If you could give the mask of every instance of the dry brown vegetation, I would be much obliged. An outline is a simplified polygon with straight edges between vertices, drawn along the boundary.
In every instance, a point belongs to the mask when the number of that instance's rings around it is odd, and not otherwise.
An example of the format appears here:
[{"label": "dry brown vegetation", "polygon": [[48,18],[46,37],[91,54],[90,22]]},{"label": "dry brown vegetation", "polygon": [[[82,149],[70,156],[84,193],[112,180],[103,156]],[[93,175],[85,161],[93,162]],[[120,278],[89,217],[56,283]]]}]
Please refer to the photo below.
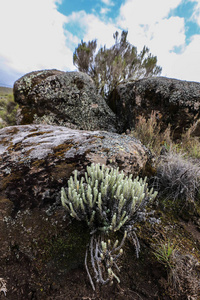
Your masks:
[{"label": "dry brown vegetation", "polygon": [[181,135],[181,140],[177,141],[173,141],[173,133],[170,128],[170,124],[168,124],[168,128],[162,132],[162,126],[158,121],[156,112],[152,111],[151,116],[147,119],[143,116],[139,116],[136,124],[134,130],[130,133],[137,138],[156,155],[162,154],[161,149],[166,148],[167,152],[173,150],[173,152],[182,153],[187,156],[194,158],[200,158],[200,138],[194,135],[197,128],[200,124],[200,120],[195,121],[193,125],[186,131]]},{"label": "dry brown vegetation", "polygon": [[[157,121],[155,112],[152,112],[150,116],[147,120],[142,116],[140,116],[134,130],[131,134],[141,140],[141,142],[151,150],[155,158],[155,173],[152,178],[154,188],[158,190],[158,204],[164,212],[164,214],[171,212],[170,214],[174,214],[182,219],[189,218],[194,225],[196,221],[195,214],[199,219],[199,213],[200,201],[199,197],[200,185],[200,142],[199,138],[196,134],[200,121],[198,120],[186,131],[182,134],[181,139],[177,142],[173,140],[173,136],[170,130],[170,126],[162,133],[161,126]],[[167,276],[168,280],[163,284],[173,299],[200,299],[200,274],[199,269],[200,261],[188,250],[184,253],[182,249],[172,241],[163,239],[157,240],[154,245],[155,249],[154,255],[160,264],[164,265],[167,272]]]}]

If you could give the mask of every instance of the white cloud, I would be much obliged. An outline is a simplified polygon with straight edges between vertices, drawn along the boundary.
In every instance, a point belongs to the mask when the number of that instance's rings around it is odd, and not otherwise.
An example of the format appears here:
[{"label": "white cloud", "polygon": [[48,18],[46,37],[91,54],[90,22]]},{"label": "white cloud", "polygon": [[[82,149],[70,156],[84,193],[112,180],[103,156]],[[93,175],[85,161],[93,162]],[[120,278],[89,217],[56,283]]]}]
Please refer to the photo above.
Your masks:
[{"label": "white cloud", "polygon": [[0,52],[0,56],[7,60],[9,68],[24,73],[34,70],[46,68],[55,68],[63,70],[68,68],[72,68],[72,52],[66,45],[66,39],[63,26],[67,18],[56,10],[56,0],[5,0],[0,2],[0,37],[1,43]]},{"label": "white cloud", "polygon": [[163,19],[167,17],[171,9],[175,8],[180,4],[182,0],[153,0],[149,1],[145,0],[127,0],[125,4],[121,6],[120,12],[120,16],[119,21],[122,26],[125,27],[125,25],[138,24],[136,25],[146,24],[151,25],[158,22]]},{"label": "white cloud", "polygon": [[115,5],[114,4],[113,1],[109,0],[100,0],[105,4],[111,6]]},{"label": "white cloud", "polygon": [[113,43],[113,34],[116,30],[120,30],[119,29],[116,25],[112,23],[112,21],[105,22],[101,20],[96,16],[92,14],[88,14],[84,11],[80,11],[78,12],[74,12],[69,16],[67,18],[67,22],[71,24],[74,24],[79,27],[83,32],[83,37],[82,39],[87,42],[87,41],[97,39],[98,45],[102,45],[102,46],[106,44],[108,48],[109,47],[114,44]]},{"label": "white cloud", "polygon": [[[187,47],[185,40],[186,40],[184,19],[179,17],[168,17],[170,10],[176,8],[183,0],[153,0],[149,1],[143,0],[127,0],[125,4],[121,6],[120,15],[118,19],[119,25],[123,28],[127,29],[129,33],[128,38],[133,45],[137,46],[139,51],[145,45],[149,47],[152,54],[157,55],[158,63],[163,69],[162,75],[165,76],[186,80],[200,81],[200,58],[199,54],[200,46],[200,35],[197,35],[192,38],[191,42]],[[191,0],[197,2],[193,16],[200,25],[200,0]],[[178,53],[176,53],[176,49],[182,50]]]},{"label": "white cloud", "polygon": [[151,26],[150,26],[148,34],[149,39],[145,42],[147,42],[149,46],[155,54],[159,51],[160,56],[164,56],[173,51],[175,47],[184,47],[185,41],[184,19],[177,17],[172,17],[168,19],[164,19],[157,23]]},{"label": "white cloud", "polygon": [[129,31],[128,37],[129,41],[140,49],[145,45],[151,48],[151,51],[155,52],[152,54],[158,54],[161,50],[165,53],[172,50],[176,46],[178,47],[185,42],[184,24],[184,20],[180,18],[176,17],[167,18],[170,10],[174,8],[180,4],[181,0],[170,0],[166,1],[156,0],[149,1],[143,0],[129,0],[122,6],[120,11],[120,15],[118,19],[119,25]]},{"label": "white cloud", "polygon": [[101,8],[100,13],[100,14],[104,15],[108,13],[110,10],[111,9],[105,8]]},{"label": "white cloud", "polygon": [[143,0],[129,0],[120,8],[120,15],[118,20],[119,24],[122,28],[128,29],[129,33],[128,37],[131,43],[135,44],[140,50],[145,44],[149,47],[159,43],[162,48],[167,47],[168,50],[171,50],[175,45],[179,46],[184,40],[183,36],[184,34],[184,22],[179,18],[173,18],[167,19],[170,10],[176,7],[180,4],[181,0],[170,0],[166,1],[160,0],[153,0],[149,1]]},{"label": "white cloud", "polygon": [[196,6],[195,4],[195,8],[192,16],[193,21],[195,21],[200,27],[200,0],[192,0],[190,1],[195,2]]},{"label": "white cloud", "polygon": [[200,57],[199,53],[200,45],[200,35],[194,35],[191,42],[187,47],[186,45],[185,50],[183,53],[179,54],[171,53],[170,58],[170,60],[168,60],[168,64],[164,64],[166,65],[163,76],[164,75],[168,75],[167,76],[176,78],[184,80],[195,81],[200,82]]}]

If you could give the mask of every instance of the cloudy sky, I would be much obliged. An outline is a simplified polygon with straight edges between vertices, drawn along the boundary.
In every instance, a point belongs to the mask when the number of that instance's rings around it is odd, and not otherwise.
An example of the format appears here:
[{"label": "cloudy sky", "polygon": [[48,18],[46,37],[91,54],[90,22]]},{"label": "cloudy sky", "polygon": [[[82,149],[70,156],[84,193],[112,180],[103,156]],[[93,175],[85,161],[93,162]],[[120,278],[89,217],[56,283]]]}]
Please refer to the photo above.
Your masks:
[{"label": "cloudy sky", "polygon": [[0,0],[0,85],[12,86],[14,81],[26,73],[36,70],[56,68],[65,71],[76,70],[72,60],[74,49],[81,40],[87,41],[97,39],[99,47],[105,45],[109,47],[114,43],[113,36],[114,31],[128,30],[128,41],[140,50],[145,45],[150,48],[151,53],[157,56],[159,65],[163,68],[162,76],[200,82],[200,0]]}]

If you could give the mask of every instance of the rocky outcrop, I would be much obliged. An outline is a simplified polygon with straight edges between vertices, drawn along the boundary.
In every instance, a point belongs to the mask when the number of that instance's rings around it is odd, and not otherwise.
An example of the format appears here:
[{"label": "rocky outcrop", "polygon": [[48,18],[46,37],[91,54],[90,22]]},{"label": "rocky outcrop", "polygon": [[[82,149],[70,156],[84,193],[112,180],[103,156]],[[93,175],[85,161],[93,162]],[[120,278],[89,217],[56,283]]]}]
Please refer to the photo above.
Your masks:
[{"label": "rocky outcrop", "polygon": [[163,130],[170,124],[173,132],[174,130],[175,138],[179,137],[183,130],[186,129],[194,123],[195,119],[200,118],[200,83],[183,81],[179,80],[162,77],[155,77],[153,78],[145,78],[137,81],[129,80],[119,85],[112,93],[109,100],[110,106],[117,116],[120,127],[120,132],[123,132],[128,129],[134,128],[138,115],[144,115],[147,119],[150,115],[152,110],[156,112],[158,120],[161,122]]},{"label": "rocky outcrop", "polygon": [[[24,76],[15,82],[14,89],[15,100],[20,106],[21,111],[18,120],[18,124],[45,124],[66,126],[74,129],[93,130],[103,130],[122,133],[129,129],[133,129],[139,115],[142,115],[148,118],[153,110],[157,113],[157,118],[160,123],[163,130],[170,124],[175,139],[180,137],[181,133],[192,125],[200,116],[200,83],[183,81],[179,80],[162,77],[145,78],[140,80],[128,80],[118,85],[111,94],[108,100],[110,109],[100,95],[97,95],[94,83],[88,75],[80,72],[63,72],[55,70],[44,70],[30,73]],[[200,135],[198,127],[195,134]]]},{"label": "rocky outcrop", "polygon": [[18,117],[18,124],[24,125],[33,123],[37,124],[41,123],[45,124],[65,126],[75,129],[92,130],[104,130],[114,132],[116,132],[116,120],[114,114],[100,95],[97,95],[94,83],[88,75],[80,72],[64,72],[56,70],[43,70],[30,73],[17,80],[14,85],[14,94],[15,100],[20,106],[21,111]]},{"label": "rocky outcrop", "polygon": [[[66,218],[66,213],[61,205],[60,192],[62,186],[66,186],[69,178],[76,168],[79,175],[84,173],[88,164],[97,162],[109,166],[118,167],[126,173],[138,174],[145,166],[149,158],[149,154],[146,148],[136,139],[123,135],[98,131],[84,131],[74,130],[63,127],[44,125],[24,125],[4,128],[0,130],[0,213],[0,278],[6,281],[7,295],[6,299],[14,300],[21,299],[48,299],[48,296],[66,285],[66,277],[69,271],[84,264],[85,249],[90,235],[86,227],[73,224]],[[90,291],[90,288],[86,273],[82,270],[83,277]],[[67,283],[71,285],[71,280],[73,276],[73,270]],[[61,299],[70,299],[71,297],[65,296]]]}]

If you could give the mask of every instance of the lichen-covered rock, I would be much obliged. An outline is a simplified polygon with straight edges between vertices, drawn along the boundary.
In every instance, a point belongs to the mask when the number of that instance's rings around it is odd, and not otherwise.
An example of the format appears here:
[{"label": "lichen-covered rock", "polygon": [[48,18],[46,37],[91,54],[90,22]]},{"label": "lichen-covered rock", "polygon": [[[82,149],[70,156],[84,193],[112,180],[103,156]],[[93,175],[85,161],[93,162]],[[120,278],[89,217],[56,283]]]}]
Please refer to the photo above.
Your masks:
[{"label": "lichen-covered rock", "polygon": [[137,175],[145,166],[149,157],[149,152],[138,140],[124,135],[121,136],[115,133],[111,133],[98,131],[85,131],[75,130],[64,127],[45,125],[24,125],[20,126],[6,127],[0,131],[1,138],[0,143],[0,195],[4,194],[6,198],[12,201],[16,209],[29,208],[37,206],[42,207],[48,200],[52,204],[55,200],[57,192],[63,184],[66,184],[69,177],[74,169],[78,169],[82,173],[88,164],[93,163],[100,163],[114,167],[118,167],[126,173],[130,173]]},{"label": "lichen-covered rock", "polygon": [[200,117],[200,83],[194,82],[190,82],[173,79],[162,77],[154,77],[152,78],[145,78],[137,81],[129,80],[117,86],[111,95],[109,101],[111,107],[117,116],[120,127],[120,131],[123,132],[127,129],[134,128],[138,115],[143,115],[148,118],[150,115],[152,110],[156,112],[157,116],[161,123],[163,129],[165,129],[169,123],[175,134],[175,137],[179,137],[183,130],[192,125],[195,120]]},{"label": "lichen-covered rock", "polygon": [[65,126],[75,129],[92,130],[104,130],[114,132],[116,132],[116,119],[114,114],[100,95],[97,94],[93,81],[87,74],[79,72],[64,72],[56,70],[44,70],[40,71],[36,71],[25,75],[14,83],[14,94],[15,100],[20,106],[20,114],[18,120],[18,124],[45,124]]},{"label": "lichen-covered rock", "polygon": [[[86,227],[73,224],[66,218],[66,211],[61,207],[60,192],[62,186],[66,186],[69,178],[74,170],[78,169],[79,175],[84,173],[88,164],[97,162],[114,167],[118,167],[126,173],[132,173],[136,175],[144,168],[149,158],[149,154],[146,148],[137,140],[124,135],[121,136],[115,133],[109,133],[101,131],[86,131],[74,130],[64,127],[45,125],[23,125],[4,128],[0,130],[0,246],[0,278],[6,279],[7,299],[13,300],[34,299],[48,299],[48,295],[52,294],[66,285],[66,277],[69,271],[79,266],[83,266],[86,246],[89,240],[89,233]],[[89,284],[85,273],[82,285]],[[65,296],[61,299],[71,299]]]}]

